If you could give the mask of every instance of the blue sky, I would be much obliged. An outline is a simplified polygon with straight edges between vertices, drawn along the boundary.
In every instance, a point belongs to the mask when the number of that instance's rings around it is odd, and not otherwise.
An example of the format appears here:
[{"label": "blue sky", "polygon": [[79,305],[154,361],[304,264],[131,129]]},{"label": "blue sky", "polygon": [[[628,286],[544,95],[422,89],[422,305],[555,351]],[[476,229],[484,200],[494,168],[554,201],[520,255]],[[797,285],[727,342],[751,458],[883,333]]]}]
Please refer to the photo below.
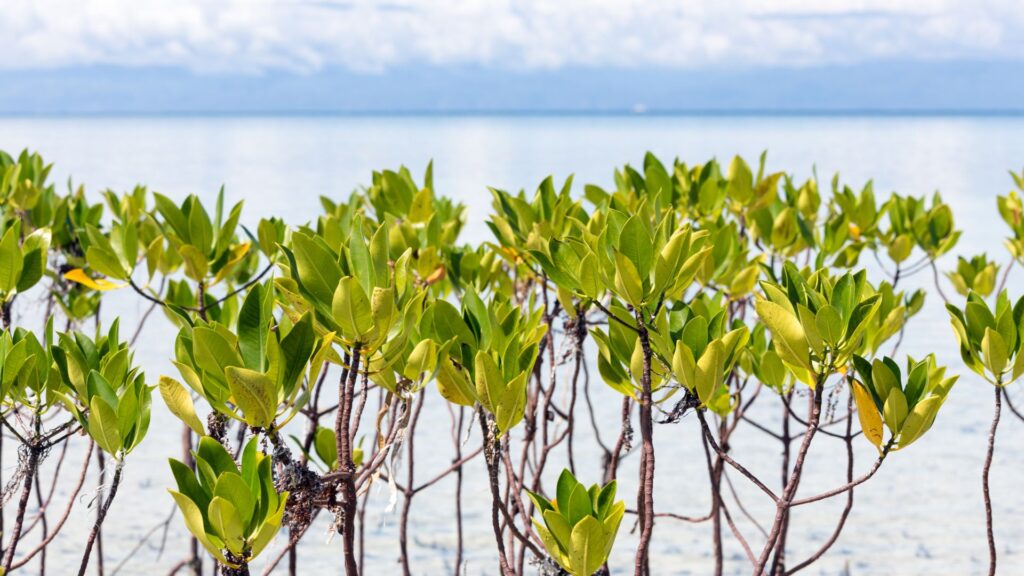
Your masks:
[{"label": "blue sky", "polygon": [[1024,106],[1024,3],[1018,1],[888,0],[665,1],[661,0],[246,0],[40,0],[6,3],[0,25],[0,112],[377,111],[539,110],[882,109],[1008,110]]}]

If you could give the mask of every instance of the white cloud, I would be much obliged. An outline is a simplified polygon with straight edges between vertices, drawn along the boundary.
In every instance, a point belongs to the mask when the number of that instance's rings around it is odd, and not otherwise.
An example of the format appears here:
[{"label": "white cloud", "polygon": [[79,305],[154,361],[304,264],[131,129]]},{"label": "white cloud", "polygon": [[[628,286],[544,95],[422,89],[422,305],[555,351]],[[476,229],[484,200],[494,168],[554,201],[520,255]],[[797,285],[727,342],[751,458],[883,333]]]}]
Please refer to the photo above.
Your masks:
[{"label": "white cloud", "polygon": [[0,68],[47,68],[82,65],[175,66],[203,72],[285,70],[310,72],[334,65],[357,70],[378,70],[407,64],[476,65],[521,68],[556,68],[568,66],[642,66],[673,67],[840,63],[873,59],[1020,58],[1024,53],[1024,4],[1016,0],[762,0],[330,0],[9,0],[0,12]]}]

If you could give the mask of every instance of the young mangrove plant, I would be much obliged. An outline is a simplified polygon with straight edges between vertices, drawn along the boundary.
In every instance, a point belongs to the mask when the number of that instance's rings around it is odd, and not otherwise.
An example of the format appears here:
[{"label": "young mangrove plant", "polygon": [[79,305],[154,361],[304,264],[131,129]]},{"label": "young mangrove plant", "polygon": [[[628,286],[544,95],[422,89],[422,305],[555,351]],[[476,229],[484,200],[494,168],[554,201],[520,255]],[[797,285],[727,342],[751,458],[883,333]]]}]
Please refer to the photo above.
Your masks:
[{"label": "young mangrove plant", "polygon": [[603,487],[595,484],[588,489],[567,470],[563,470],[558,480],[555,501],[533,492],[527,492],[541,515],[542,520],[532,519],[533,523],[547,551],[565,571],[574,576],[590,576],[599,570],[606,562],[625,511],[625,502],[615,501],[616,481],[610,482]]},{"label": "young mangrove plant", "polygon": [[[0,517],[4,574],[32,565],[67,572],[65,532],[88,477],[98,482],[78,572],[112,573],[104,563],[116,555],[125,567],[174,522],[183,521],[191,544],[167,568],[199,575],[208,561],[222,574],[249,574],[258,561],[265,574],[341,569],[349,576],[391,571],[468,573],[493,564],[501,575],[618,573],[625,552],[636,576],[687,568],[719,575],[749,569],[757,576],[794,574],[824,560],[854,517],[854,492],[901,450],[926,441],[957,379],[936,355],[896,361],[928,294],[951,287],[967,301],[947,305],[964,364],[994,386],[995,406],[983,476],[991,570],[997,566],[988,478],[1003,401],[1017,414],[1006,388],[1024,374],[1024,298],[1013,303],[1004,289],[1014,265],[1024,263],[1024,209],[1019,190],[997,199],[997,211],[1011,229],[1007,264],[984,254],[950,260],[961,234],[943,197],[877,193],[874,185],[799,179],[744,160],[664,163],[652,155],[615,170],[607,186],[546,178],[532,192],[491,189],[490,240],[462,244],[468,210],[435,190],[432,164],[418,180],[405,168],[373,172],[367,185],[339,198],[321,196],[322,212],[307,221],[246,218],[241,201],[228,206],[223,188],[209,204],[195,194],[176,199],[144,188],[93,195],[69,183],[66,194],[47,182],[51,167],[29,152],[0,158],[0,452],[8,449],[0,503],[13,508]],[[123,481],[127,459],[147,436],[153,388],[181,426],[181,449],[171,463],[173,513],[142,536],[132,550],[103,551],[104,520]],[[133,343],[158,321],[172,326],[163,349],[177,371],[148,384],[133,355]],[[420,570],[414,539],[427,492],[431,501],[431,543],[444,557]],[[836,498],[842,510],[819,513],[832,529],[802,533],[793,510]],[[336,556],[313,558],[305,544],[318,517],[338,539]],[[706,548],[668,554],[681,528],[707,526]],[[106,318],[111,292],[138,297],[139,318]],[[762,519],[734,484],[742,478],[771,505]],[[855,438],[862,434],[878,453],[857,477]],[[57,490],[64,462],[84,457],[71,491]],[[700,466],[700,475],[665,477],[665,460]],[[636,540],[635,549],[614,548],[624,517]],[[394,527],[393,550],[366,535]],[[844,475],[830,488],[808,486],[818,475]],[[762,460],[755,467],[741,461],[753,444]],[[475,510],[467,492],[485,494],[486,510]],[[927,288],[907,288],[908,279],[922,273]],[[576,480],[587,472],[601,478],[590,487]],[[743,548],[738,560],[726,554],[729,541]],[[628,484],[634,506],[615,499]],[[464,535],[485,529],[490,545]],[[697,514],[685,509],[699,500],[709,505]]]},{"label": "young mangrove plant", "polygon": [[249,563],[271,542],[280,528],[288,496],[288,492],[278,493],[273,482],[271,457],[258,451],[256,438],[250,439],[243,449],[240,466],[219,441],[209,437],[202,437],[194,454],[196,469],[194,473],[185,463],[172,459],[170,463],[178,489],[170,491],[182,514],[186,527],[221,565],[220,573],[226,576],[247,576]]},{"label": "young mangrove plant", "polygon": [[952,304],[947,304],[954,332],[959,343],[960,354],[965,365],[992,385],[995,397],[993,417],[989,433],[987,452],[982,474],[984,499],[991,574],[995,574],[997,555],[994,533],[992,502],[989,485],[989,477],[995,446],[997,428],[1000,420],[1002,404],[1006,386],[1019,379],[1024,372],[1024,358],[1021,334],[1024,329],[1024,297],[1012,304],[1005,290],[997,296],[995,308],[991,309],[982,297],[972,292],[968,294],[966,305],[962,309]]}]

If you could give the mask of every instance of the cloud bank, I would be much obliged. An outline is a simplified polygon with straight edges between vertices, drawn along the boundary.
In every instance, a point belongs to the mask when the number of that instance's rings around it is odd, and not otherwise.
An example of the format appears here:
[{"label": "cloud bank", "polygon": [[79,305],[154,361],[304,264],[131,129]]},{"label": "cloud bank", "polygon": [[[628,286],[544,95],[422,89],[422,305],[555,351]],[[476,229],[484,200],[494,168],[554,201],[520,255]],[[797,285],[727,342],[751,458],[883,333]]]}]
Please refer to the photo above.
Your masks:
[{"label": "cloud bank", "polygon": [[713,67],[814,66],[890,60],[1021,60],[1024,56],[1024,4],[1016,0],[973,1],[967,0],[740,0],[736,1],[600,0],[250,0],[38,0],[6,3],[0,17],[0,70],[33,70],[88,66],[171,67],[204,74],[286,72],[310,74],[335,67],[360,72],[380,72],[413,65],[466,66],[520,70],[646,67],[680,69]]}]

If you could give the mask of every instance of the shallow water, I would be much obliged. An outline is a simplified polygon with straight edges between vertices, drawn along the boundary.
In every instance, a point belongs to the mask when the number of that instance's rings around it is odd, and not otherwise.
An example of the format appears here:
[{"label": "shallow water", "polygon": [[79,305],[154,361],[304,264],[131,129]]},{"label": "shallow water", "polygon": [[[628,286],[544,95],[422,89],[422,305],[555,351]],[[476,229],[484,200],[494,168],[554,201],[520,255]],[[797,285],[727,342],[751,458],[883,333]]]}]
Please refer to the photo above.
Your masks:
[{"label": "shallow water", "polygon": [[[316,218],[319,195],[341,196],[369,179],[371,170],[405,163],[418,175],[433,157],[437,191],[467,203],[471,211],[463,239],[475,242],[489,237],[484,222],[491,198],[485,187],[532,189],[545,175],[576,175],[577,189],[585,182],[609,184],[614,166],[641,161],[644,150],[693,162],[717,155],[724,162],[738,152],[753,162],[762,150],[769,149],[769,169],[788,171],[801,180],[816,169],[825,184],[836,170],[854,187],[873,177],[878,195],[893,190],[921,196],[940,189],[965,233],[955,251],[968,256],[985,250],[1002,260],[1005,229],[995,210],[994,197],[1011,189],[1007,169],[1019,169],[1024,160],[1020,139],[1024,119],[989,117],[295,117],[167,117],[163,118],[0,118],[0,148],[13,152],[28,145],[56,164],[53,180],[62,183],[71,175],[94,193],[107,187],[123,191],[140,182],[175,198],[194,192],[210,200],[224,183],[229,201],[246,199],[245,222],[274,214],[294,223]],[[930,434],[906,451],[892,455],[875,478],[856,491],[856,504],[844,533],[828,556],[806,573],[836,574],[848,567],[853,574],[973,574],[987,568],[980,475],[992,397],[991,389],[959,366],[947,317],[936,294],[931,294],[925,309],[913,322],[901,351],[918,356],[934,351],[962,376]],[[129,459],[123,488],[105,525],[104,546],[108,574],[173,507],[164,489],[173,484],[165,459],[178,455],[178,425],[156,398],[153,423],[148,440]],[[657,428],[657,509],[698,516],[707,510],[706,476],[695,418]],[[1024,564],[1019,545],[1024,530],[1017,521],[1024,499],[1017,485],[1024,425],[1009,415],[1002,424],[992,478],[1001,566],[1010,574]],[[444,480],[418,497],[411,516],[411,554],[414,573],[450,573],[454,524],[450,498],[454,484]],[[705,574],[711,570],[709,526],[664,521],[656,525],[652,554],[656,574]],[[468,574],[495,573],[483,467],[478,461],[466,471],[465,516]],[[376,485],[366,519],[366,574],[397,574],[397,511],[388,511],[387,485]],[[428,479],[452,459],[448,412],[437,394],[428,395],[416,443],[417,478]],[[832,530],[843,502],[835,501],[799,510],[794,517],[790,557],[795,560],[813,551]],[[822,438],[815,443],[801,493],[810,494],[844,482],[845,458],[841,444]],[[49,573],[65,573],[77,564],[93,512],[80,504],[49,554]],[[340,541],[326,542],[326,522],[320,521],[302,543],[301,573],[342,574]],[[162,372],[177,375],[167,362],[174,333],[155,315],[141,337],[136,357],[153,379]],[[747,426],[737,434],[734,457],[776,483],[778,446]],[[603,439],[617,434],[618,398],[595,378],[592,384]],[[584,480],[597,478],[598,463],[589,424],[577,425],[577,467]],[[152,573],[160,539],[158,535],[124,565],[121,574]],[[765,523],[771,520],[769,502],[737,476],[734,483],[748,509]],[[612,560],[613,573],[630,571],[635,538],[624,523]],[[185,556],[185,529],[174,519],[159,566],[169,565]],[[146,307],[129,293],[116,293],[103,314],[138,318]],[[726,533],[727,573],[750,573],[740,546]],[[68,453],[56,506],[62,506],[80,464],[81,453]],[[627,498],[635,491],[636,455],[626,458],[619,493]],[[779,404],[762,402],[754,417],[766,423],[777,422]],[[857,473],[871,465],[873,447],[857,441]],[[737,512],[739,529],[757,545],[758,530]],[[7,449],[2,470],[7,478],[16,466]],[[1020,273],[1010,276],[1011,293],[1024,289]],[[554,473],[564,464],[564,450],[547,467]],[[930,284],[924,275],[908,280],[908,286]],[[952,268],[956,257],[946,257],[939,264]],[[265,555],[274,557],[283,537]],[[475,435],[465,449],[479,445]]]}]

